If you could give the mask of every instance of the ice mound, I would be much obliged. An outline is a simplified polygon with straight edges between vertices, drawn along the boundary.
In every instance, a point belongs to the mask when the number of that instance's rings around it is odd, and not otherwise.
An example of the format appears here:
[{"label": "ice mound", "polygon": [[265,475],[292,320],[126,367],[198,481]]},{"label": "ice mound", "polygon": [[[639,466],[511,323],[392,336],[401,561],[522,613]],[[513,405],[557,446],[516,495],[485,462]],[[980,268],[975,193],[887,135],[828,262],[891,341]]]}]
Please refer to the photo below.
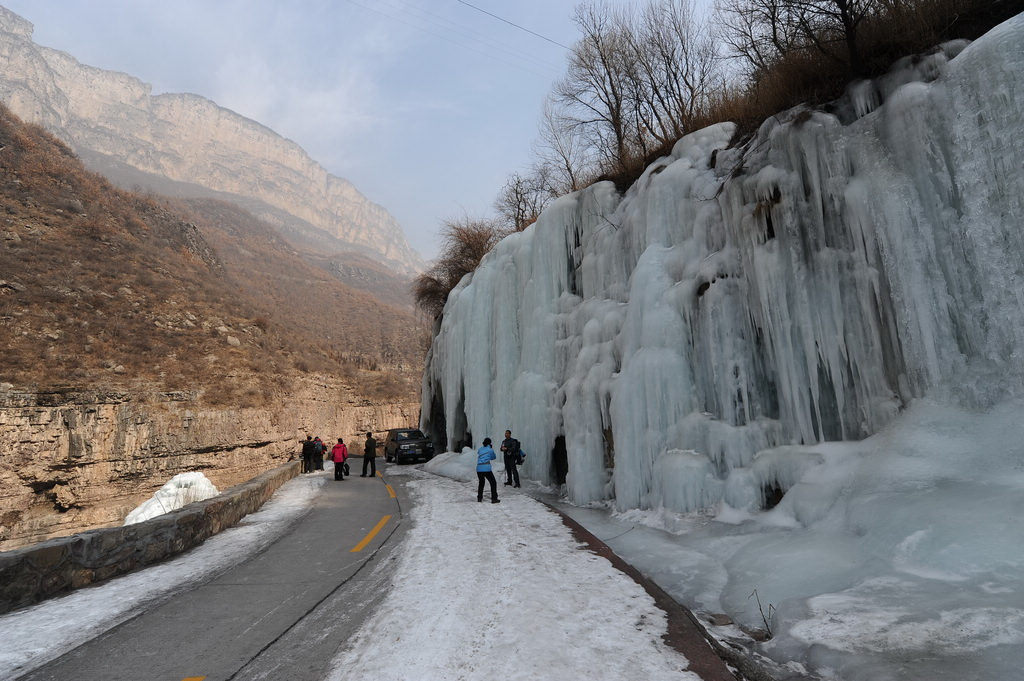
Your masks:
[{"label": "ice mound", "polygon": [[188,472],[176,475],[156,492],[152,498],[146,501],[130,512],[124,521],[124,525],[130,525],[144,521],[183,507],[191,503],[214,497],[220,493],[202,472]]}]

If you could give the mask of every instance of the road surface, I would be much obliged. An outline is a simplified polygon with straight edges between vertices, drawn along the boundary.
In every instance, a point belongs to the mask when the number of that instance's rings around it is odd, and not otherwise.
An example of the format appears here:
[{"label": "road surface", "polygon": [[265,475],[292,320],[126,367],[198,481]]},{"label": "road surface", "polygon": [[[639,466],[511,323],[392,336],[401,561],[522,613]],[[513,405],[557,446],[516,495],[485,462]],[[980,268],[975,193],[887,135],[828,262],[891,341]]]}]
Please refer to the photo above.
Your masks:
[{"label": "road surface", "polygon": [[350,477],[339,483],[329,478],[307,514],[297,520],[293,528],[259,554],[204,583],[181,592],[43,666],[19,678],[25,681],[224,681],[231,679],[321,680],[329,662],[369,614],[388,588],[389,565],[404,534],[403,513],[404,494],[379,474],[377,478]]}]

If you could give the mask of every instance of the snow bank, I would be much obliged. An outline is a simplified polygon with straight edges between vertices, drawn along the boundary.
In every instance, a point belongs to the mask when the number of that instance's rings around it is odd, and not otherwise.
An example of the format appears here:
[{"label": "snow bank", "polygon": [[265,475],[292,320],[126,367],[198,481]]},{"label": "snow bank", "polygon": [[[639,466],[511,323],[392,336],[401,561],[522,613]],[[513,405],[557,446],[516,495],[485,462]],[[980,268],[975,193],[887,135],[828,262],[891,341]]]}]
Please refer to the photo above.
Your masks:
[{"label": "snow bank", "polygon": [[129,525],[145,521],[183,507],[191,503],[204,500],[218,495],[220,491],[200,472],[188,472],[176,475],[155,492],[153,497],[140,505],[129,513],[124,521],[124,525]]},{"label": "snow bank", "polygon": [[[434,457],[423,465],[423,469],[435,474],[462,481],[476,481],[477,451],[468,447],[459,452],[445,452]],[[504,472],[503,462],[496,460],[491,462],[492,468],[496,475],[500,472]]]}]

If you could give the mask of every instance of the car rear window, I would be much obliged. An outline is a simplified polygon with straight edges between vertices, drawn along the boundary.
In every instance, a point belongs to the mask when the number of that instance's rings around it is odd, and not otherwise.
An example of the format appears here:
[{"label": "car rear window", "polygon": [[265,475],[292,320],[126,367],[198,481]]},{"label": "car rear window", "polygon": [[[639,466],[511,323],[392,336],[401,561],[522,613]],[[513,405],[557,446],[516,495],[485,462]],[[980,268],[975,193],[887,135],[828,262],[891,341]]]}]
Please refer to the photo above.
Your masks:
[{"label": "car rear window", "polygon": [[421,431],[417,430],[411,430],[407,431],[401,431],[396,434],[396,440],[401,441],[415,439],[423,439],[424,437]]}]

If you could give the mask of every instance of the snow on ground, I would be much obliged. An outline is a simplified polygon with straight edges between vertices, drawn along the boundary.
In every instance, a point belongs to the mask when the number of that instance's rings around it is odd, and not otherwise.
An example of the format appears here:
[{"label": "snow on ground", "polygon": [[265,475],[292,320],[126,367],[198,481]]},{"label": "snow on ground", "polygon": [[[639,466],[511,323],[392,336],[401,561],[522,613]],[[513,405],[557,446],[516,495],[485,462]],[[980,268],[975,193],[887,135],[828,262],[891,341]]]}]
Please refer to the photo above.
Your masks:
[{"label": "snow on ground", "polygon": [[253,555],[281,535],[297,517],[307,510],[318,489],[327,479],[326,475],[299,477],[285,483],[259,511],[248,515],[236,525],[210,538],[200,546],[175,559],[43,602],[37,605],[0,616],[0,681],[15,678],[110,629],[186,585],[207,579],[216,573]]},{"label": "snow on ground", "polygon": [[[388,476],[413,476],[408,486],[415,500],[411,513],[414,521],[393,576],[393,586],[382,605],[334,663],[330,679],[371,678],[382,680],[587,678],[698,681],[697,675],[686,671],[688,660],[661,641],[667,627],[666,617],[645,590],[600,557],[582,549],[556,514],[525,494],[511,494],[501,485],[502,504],[475,502],[475,473],[471,484],[426,475],[412,468],[390,467]],[[157,602],[251,556],[282,534],[308,507],[327,477],[303,476],[287,482],[261,510],[176,559],[0,617],[0,681],[15,678],[110,629]],[[455,473],[458,456],[438,457],[435,465],[447,463]]]},{"label": "snow on ground", "polygon": [[153,496],[131,511],[126,517],[123,525],[129,525],[145,521],[184,507],[188,504],[217,496],[219,492],[212,482],[201,472],[189,472],[176,475],[155,492]]},{"label": "snow on ground", "polygon": [[[411,480],[408,486],[416,501],[411,512],[415,523],[407,535],[401,560],[393,576],[391,590],[373,618],[368,621],[333,664],[330,681],[346,679],[409,680],[457,679],[462,680],[607,679],[694,680],[699,677],[685,670],[689,661],[662,642],[667,618],[642,587],[612,567],[608,561],[580,548],[559,516],[535,500],[499,484],[500,504],[476,503],[475,473],[471,484],[431,477]],[[438,456],[427,468],[445,468],[461,477],[460,454]]]},{"label": "snow on ground", "polygon": [[762,649],[778,661],[796,660],[826,677],[853,681],[996,681],[1019,678],[1024,655],[1024,485],[1024,401],[1013,400],[980,413],[919,400],[888,428],[860,442],[820,444],[797,448],[795,453],[816,453],[821,459],[804,471],[777,507],[764,513],[721,508],[702,514],[675,514],[664,510],[615,512],[599,509],[566,508],[569,513],[683,603],[711,612],[722,611],[751,626],[761,619],[752,591],[777,609],[772,623],[777,636]]},{"label": "snow on ground", "polygon": [[[701,512],[682,514],[665,509],[613,511],[610,504],[585,507],[564,506],[564,510],[683,604],[705,613],[724,612],[746,626],[763,626],[754,589],[764,608],[775,607],[771,623],[776,636],[759,649],[782,664],[795,662],[826,678],[847,681],[1005,681],[1020,678],[1024,660],[1024,453],[1024,400],[1010,400],[985,410],[959,408],[919,399],[888,427],[866,440],[779,448],[757,454],[752,466],[794,463],[785,497],[772,511],[730,508],[724,502]],[[425,468],[461,479],[469,477],[473,461],[465,454],[446,453]]]}]

